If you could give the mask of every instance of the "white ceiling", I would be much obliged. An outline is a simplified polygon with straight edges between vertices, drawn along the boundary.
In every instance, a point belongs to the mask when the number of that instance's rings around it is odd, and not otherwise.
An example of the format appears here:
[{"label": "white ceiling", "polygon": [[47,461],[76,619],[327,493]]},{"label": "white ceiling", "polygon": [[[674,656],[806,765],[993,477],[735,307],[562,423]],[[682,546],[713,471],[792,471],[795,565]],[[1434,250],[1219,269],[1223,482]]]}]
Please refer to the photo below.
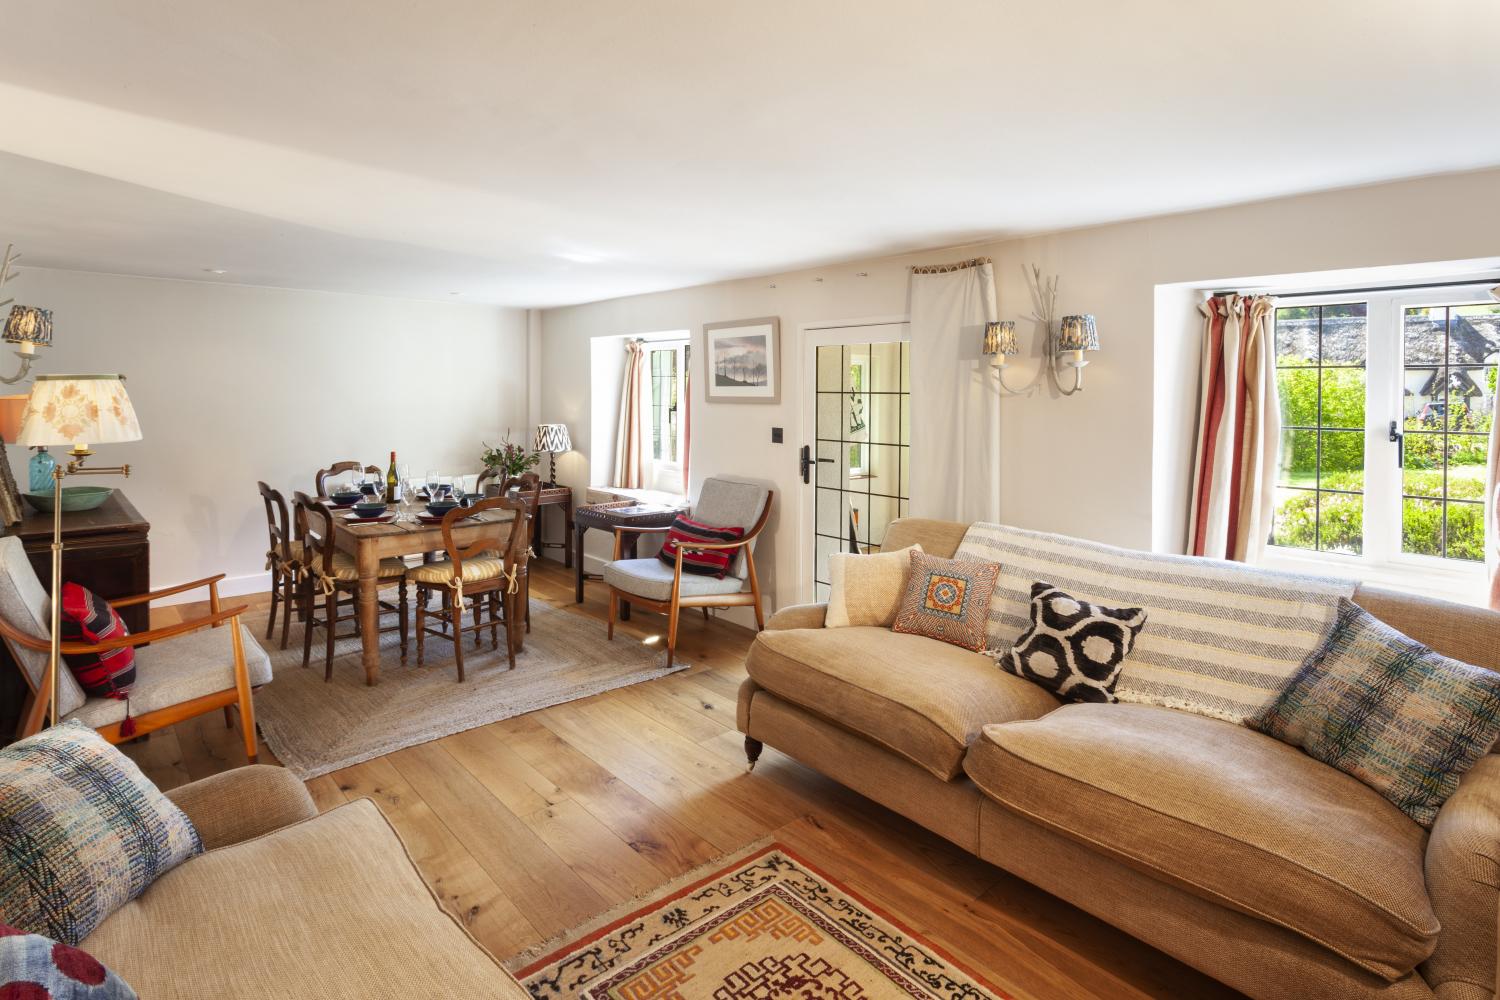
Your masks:
[{"label": "white ceiling", "polygon": [[1500,164],[1500,129],[1494,128],[1500,64],[1487,40],[1500,37],[1500,5],[1491,0],[1300,0],[1154,0],[754,2],[411,0],[137,0],[131,3],[0,1],[0,23],[8,40],[0,66],[0,218],[0,241],[16,241],[31,264],[174,277],[542,306],[582,301],[835,261],[1402,177]]}]

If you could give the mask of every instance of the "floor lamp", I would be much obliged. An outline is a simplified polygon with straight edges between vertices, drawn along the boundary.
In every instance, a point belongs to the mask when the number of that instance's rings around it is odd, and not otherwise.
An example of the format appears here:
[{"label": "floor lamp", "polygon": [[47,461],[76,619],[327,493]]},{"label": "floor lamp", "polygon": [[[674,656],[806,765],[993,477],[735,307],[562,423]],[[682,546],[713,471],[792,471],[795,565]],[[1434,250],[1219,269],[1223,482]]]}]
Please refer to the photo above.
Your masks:
[{"label": "floor lamp", "polygon": [[17,443],[28,447],[72,445],[66,465],[60,464],[53,470],[53,538],[51,548],[50,653],[44,682],[49,702],[50,725],[58,723],[57,696],[60,659],[60,618],[61,604],[63,477],[70,475],[130,474],[130,465],[84,469],[84,462],[92,453],[88,445],[136,441],[142,437],[137,418],[127,394],[122,374],[102,375],[37,375],[23,415]]}]

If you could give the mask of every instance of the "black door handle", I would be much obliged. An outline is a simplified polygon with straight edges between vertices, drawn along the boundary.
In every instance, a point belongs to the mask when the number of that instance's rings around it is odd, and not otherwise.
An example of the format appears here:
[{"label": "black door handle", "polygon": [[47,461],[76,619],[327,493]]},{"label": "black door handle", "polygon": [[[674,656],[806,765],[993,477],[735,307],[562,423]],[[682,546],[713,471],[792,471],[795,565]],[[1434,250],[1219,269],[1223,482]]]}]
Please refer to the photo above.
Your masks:
[{"label": "black door handle", "polygon": [[1404,434],[1399,431],[1399,421],[1391,420],[1389,427],[1389,441],[1398,445],[1397,454],[1397,464],[1399,469],[1404,469]]},{"label": "black door handle", "polygon": [[836,460],[827,458],[812,458],[810,445],[803,445],[800,450],[799,464],[802,481],[806,484],[811,483],[810,472],[814,464],[819,462],[833,464]]}]

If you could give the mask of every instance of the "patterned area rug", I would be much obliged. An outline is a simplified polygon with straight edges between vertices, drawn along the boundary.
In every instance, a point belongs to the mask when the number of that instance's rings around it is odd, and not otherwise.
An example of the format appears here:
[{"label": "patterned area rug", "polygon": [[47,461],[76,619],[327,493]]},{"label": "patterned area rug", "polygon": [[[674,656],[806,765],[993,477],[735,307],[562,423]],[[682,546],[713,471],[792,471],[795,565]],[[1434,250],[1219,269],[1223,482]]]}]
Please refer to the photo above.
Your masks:
[{"label": "patterned area rug", "polygon": [[[255,693],[258,726],[278,760],[304,780],[407,747],[529,712],[688,669],[679,655],[671,671],[664,668],[665,653],[623,634],[608,642],[603,623],[535,600],[531,604],[532,628],[512,672],[503,651],[491,649],[487,630],[477,650],[471,633],[465,640],[465,682],[458,684],[451,640],[427,636],[424,667],[416,667],[414,632],[406,666],[400,663],[399,636],[391,631],[381,634],[381,681],[374,688],[365,684],[358,639],[348,638],[336,642],[332,681],[324,683],[324,632],[316,630],[310,666],[302,669],[302,627],[293,621],[288,649],[279,650],[280,622],[275,642],[264,642],[265,610],[248,615],[245,622],[272,658],[274,680]],[[386,614],[383,625],[395,620]]]},{"label": "patterned area rug", "polygon": [[732,862],[716,862],[713,874],[694,873],[662,888],[645,905],[636,900],[623,915],[608,914],[549,943],[507,963],[535,999],[546,1000],[769,1000],[786,996],[809,1000],[997,1000],[1007,995],[986,984],[941,951],[778,844],[770,844]]}]

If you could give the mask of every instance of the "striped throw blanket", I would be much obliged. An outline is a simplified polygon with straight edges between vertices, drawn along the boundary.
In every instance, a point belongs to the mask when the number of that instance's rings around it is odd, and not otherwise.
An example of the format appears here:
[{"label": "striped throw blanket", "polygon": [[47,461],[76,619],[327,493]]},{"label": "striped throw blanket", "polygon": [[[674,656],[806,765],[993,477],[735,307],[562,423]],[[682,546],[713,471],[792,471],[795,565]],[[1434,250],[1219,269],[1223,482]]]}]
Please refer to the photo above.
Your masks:
[{"label": "striped throw blanket", "polygon": [[1125,664],[1115,692],[1119,700],[1185,710],[1239,724],[1271,702],[1309,655],[1323,643],[1336,617],[1339,598],[1352,596],[1356,582],[1264,570],[1233,562],[1142,552],[1056,535],[979,522],[970,526],[956,556],[998,562],[1001,568],[989,613],[988,640],[998,655],[1006,652],[1029,622],[1029,595],[1033,581],[1048,582],[1083,600],[1109,605],[1147,608],[1148,620]]}]

